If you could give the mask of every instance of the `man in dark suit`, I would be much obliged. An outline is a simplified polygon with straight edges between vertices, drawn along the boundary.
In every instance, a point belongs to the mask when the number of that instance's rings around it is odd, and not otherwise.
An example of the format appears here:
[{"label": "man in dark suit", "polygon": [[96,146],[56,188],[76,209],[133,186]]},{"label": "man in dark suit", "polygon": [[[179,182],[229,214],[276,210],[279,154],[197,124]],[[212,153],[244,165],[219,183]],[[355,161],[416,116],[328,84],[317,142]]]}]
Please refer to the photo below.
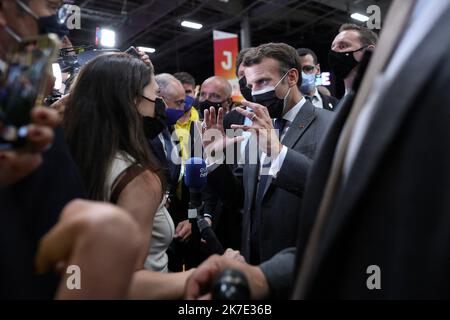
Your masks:
[{"label": "man in dark suit", "polygon": [[[40,238],[57,223],[62,208],[73,199],[85,196],[84,187],[75,164],[64,141],[61,128],[53,129],[59,124],[57,112],[46,108],[35,108],[31,114],[32,125],[28,128],[27,146],[20,149],[0,152],[0,224],[0,299],[52,299],[58,284],[58,277],[51,275],[37,275],[35,271],[35,257]],[[0,74],[3,60],[16,41],[11,35],[24,38],[38,35],[38,25],[35,16],[50,16],[57,13],[47,2],[43,1],[29,1],[21,6],[15,1],[1,1],[0,6]],[[29,10],[25,13],[24,6]]]},{"label": "man in dark suit", "polygon": [[[295,244],[297,239],[297,225],[302,199],[302,186],[305,182],[316,151],[323,135],[331,121],[333,114],[328,111],[316,108],[301,95],[298,86],[300,69],[298,55],[294,48],[284,44],[271,43],[250,49],[244,57],[245,75],[249,86],[252,90],[255,103],[243,102],[243,105],[250,108],[252,112],[239,108],[235,110],[253,121],[251,125],[232,125],[232,128],[255,132],[257,136],[253,136],[247,145],[245,162],[241,179],[231,173],[229,167],[223,164],[218,166],[208,159],[211,165],[208,181],[221,197],[223,202],[233,204],[239,207],[243,205],[243,222],[242,253],[247,261],[256,264],[267,260],[281,250]],[[206,118],[206,128],[222,129],[223,109],[220,113],[216,124],[215,110],[211,109]],[[223,146],[223,141],[217,138],[213,144],[204,139],[206,150],[214,149],[214,145]],[[225,137],[226,143],[238,140]],[[281,139],[276,135],[279,131]]]},{"label": "man in dark suit", "polygon": [[[331,127],[312,170],[305,197],[299,242],[296,248],[287,249],[259,267],[236,264],[216,257],[199,268],[188,284],[187,297],[195,298],[199,293],[191,284],[202,285],[208,281],[199,281],[197,276],[210,269],[211,261],[217,271],[224,267],[235,267],[243,270],[249,277],[254,297],[288,296],[290,289],[295,289],[293,298],[311,299],[324,298],[355,299],[450,299],[450,217],[450,175],[448,164],[450,160],[450,144],[440,142],[449,140],[450,114],[450,96],[446,89],[450,80],[450,39],[447,34],[450,24],[450,0],[440,1],[438,9],[428,1],[397,1],[393,4],[377,49],[355,99],[352,92],[345,98],[335,121]],[[419,67],[422,71],[420,76],[412,76]],[[299,279],[293,288],[295,276]]]},{"label": "man in dark suit", "polygon": [[318,108],[322,108],[331,111],[336,111],[336,107],[339,101],[335,97],[326,95],[319,91],[316,85],[316,76],[321,74],[321,70],[320,65],[318,61],[317,55],[310,49],[306,48],[301,48],[296,50],[300,57],[300,62],[302,69],[302,82],[300,86],[300,90],[305,96],[314,106]]}]

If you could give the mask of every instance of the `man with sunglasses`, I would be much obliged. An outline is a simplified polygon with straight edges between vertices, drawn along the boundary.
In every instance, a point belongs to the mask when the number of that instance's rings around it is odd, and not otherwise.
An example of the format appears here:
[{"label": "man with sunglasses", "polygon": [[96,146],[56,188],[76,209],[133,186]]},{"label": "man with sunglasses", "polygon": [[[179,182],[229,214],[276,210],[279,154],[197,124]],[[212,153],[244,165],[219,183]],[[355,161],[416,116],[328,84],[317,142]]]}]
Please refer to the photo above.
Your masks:
[{"label": "man with sunglasses", "polygon": [[320,65],[318,61],[317,55],[310,49],[306,48],[301,48],[296,50],[300,57],[300,62],[302,69],[302,82],[300,86],[300,90],[307,100],[309,100],[314,106],[318,108],[322,108],[331,111],[335,111],[335,108],[339,101],[334,97],[323,94],[316,85],[316,76],[321,74],[321,70]]}]

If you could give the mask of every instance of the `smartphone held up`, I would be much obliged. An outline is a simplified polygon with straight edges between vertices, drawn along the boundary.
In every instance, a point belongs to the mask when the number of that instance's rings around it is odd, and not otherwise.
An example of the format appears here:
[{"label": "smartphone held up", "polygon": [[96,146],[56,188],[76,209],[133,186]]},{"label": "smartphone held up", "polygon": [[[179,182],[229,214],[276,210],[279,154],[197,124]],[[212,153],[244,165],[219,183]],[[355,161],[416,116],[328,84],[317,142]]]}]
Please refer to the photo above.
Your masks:
[{"label": "smartphone held up", "polygon": [[7,60],[7,70],[0,79],[0,150],[6,150],[16,148],[21,146],[25,143],[27,134],[27,126],[30,122],[30,112],[36,106],[41,105],[48,93],[49,80],[53,79],[51,67],[52,63],[55,59],[59,49],[59,39],[54,35],[45,35],[34,38],[27,39],[16,45],[9,53]]}]

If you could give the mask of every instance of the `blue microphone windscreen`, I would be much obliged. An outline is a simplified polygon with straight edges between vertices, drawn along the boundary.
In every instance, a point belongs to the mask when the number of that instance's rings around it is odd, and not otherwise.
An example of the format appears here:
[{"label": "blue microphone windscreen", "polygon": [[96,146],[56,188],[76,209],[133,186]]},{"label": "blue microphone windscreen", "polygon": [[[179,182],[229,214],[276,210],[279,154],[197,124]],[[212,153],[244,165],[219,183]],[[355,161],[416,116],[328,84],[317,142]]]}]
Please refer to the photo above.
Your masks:
[{"label": "blue microphone windscreen", "polygon": [[185,185],[190,188],[201,189],[206,185],[207,181],[207,173],[206,162],[201,158],[190,158],[186,161],[185,168],[185,178],[184,176]]}]

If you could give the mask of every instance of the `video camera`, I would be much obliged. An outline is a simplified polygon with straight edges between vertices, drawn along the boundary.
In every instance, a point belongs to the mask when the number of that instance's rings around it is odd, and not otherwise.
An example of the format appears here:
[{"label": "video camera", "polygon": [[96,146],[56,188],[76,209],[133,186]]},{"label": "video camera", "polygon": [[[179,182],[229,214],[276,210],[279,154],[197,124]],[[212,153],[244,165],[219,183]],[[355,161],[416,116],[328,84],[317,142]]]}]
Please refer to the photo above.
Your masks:
[{"label": "video camera", "polygon": [[[51,95],[45,99],[45,104],[49,106],[56,102],[64,95],[69,93],[71,85],[82,67],[93,59],[101,55],[121,51],[117,49],[98,49],[92,45],[90,46],[77,46],[61,49],[56,64],[54,64],[54,74],[55,78],[61,77],[61,74],[67,74],[67,78],[63,81],[61,80],[64,87],[63,88],[54,88]],[[125,52],[135,57],[139,58],[138,52],[135,47],[130,47]],[[55,68],[58,69],[55,73]]]}]

